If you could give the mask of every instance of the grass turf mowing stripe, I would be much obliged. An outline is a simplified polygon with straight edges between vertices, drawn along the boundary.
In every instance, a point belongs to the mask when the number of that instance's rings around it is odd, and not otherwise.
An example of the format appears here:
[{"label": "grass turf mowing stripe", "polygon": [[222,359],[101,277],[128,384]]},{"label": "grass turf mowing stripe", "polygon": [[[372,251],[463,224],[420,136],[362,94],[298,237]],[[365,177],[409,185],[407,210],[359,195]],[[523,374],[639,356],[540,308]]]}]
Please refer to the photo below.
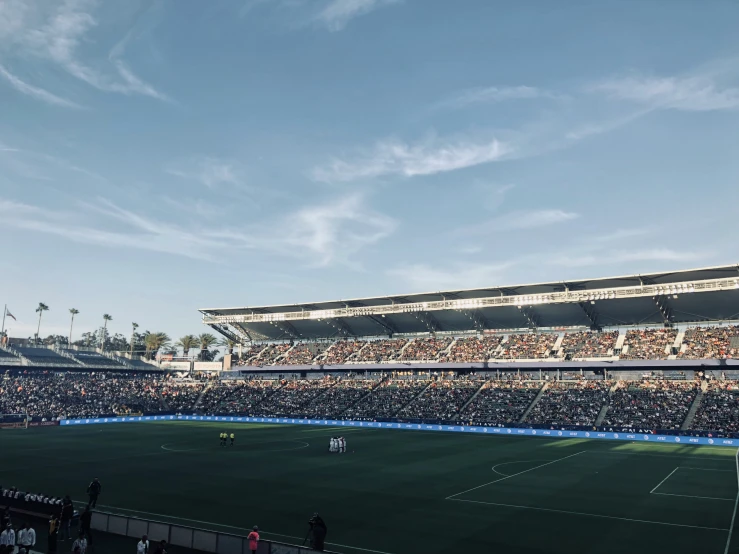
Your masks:
[{"label": "grass turf mowing stripe", "polygon": [[650,494],[652,494],[664,483],[676,472],[680,469],[677,467],[669,474],[656,486],[650,491]]},{"label": "grass turf mowing stripe", "polygon": [[542,464],[515,474],[509,475],[464,491],[448,496],[445,500],[450,500],[456,497],[478,489],[483,488],[492,484],[509,479],[516,476],[559,462],[573,457],[585,452],[587,451],[581,451],[571,455]]},{"label": "grass turf mowing stripe", "polygon": [[660,525],[687,528],[727,532],[729,529],[693,525],[665,522],[628,518],[622,517],[563,510],[548,508],[518,505],[454,498],[446,498],[449,500],[460,502],[506,507],[518,509],[532,510],[582,516],[624,521],[647,524]]},{"label": "grass turf mowing stripe", "polygon": [[[736,498],[732,517],[728,535],[726,544],[724,554],[728,554],[730,547],[733,531],[734,526],[737,512],[737,508],[739,505],[739,492],[738,490]],[[738,450],[735,459],[736,461],[737,479],[739,483],[739,450]]]}]

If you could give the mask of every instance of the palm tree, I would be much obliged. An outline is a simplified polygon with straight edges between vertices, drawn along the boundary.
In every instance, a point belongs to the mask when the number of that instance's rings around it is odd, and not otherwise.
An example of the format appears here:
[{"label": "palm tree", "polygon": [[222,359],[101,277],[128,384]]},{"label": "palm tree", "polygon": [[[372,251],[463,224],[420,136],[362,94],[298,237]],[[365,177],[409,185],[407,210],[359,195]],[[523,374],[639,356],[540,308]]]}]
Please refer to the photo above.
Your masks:
[{"label": "palm tree", "polygon": [[43,303],[40,303],[35,311],[39,314],[39,318],[37,331],[36,336],[36,341],[37,343],[40,335],[40,330],[41,318],[44,311],[48,311],[49,309],[48,305],[47,305]]},{"label": "palm tree", "polygon": [[72,344],[72,335],[74,319],[75,315],[79,314],[79,310],[73,308],[68,310],[71,315],[71,320],[69,337],[68,348],[71,348]]},{"label": "palm tree", "polygon": [[105,348],[105,344],[107,333],[107,323],[108,321],[112,321],[113,317],[108,314],[104,314],[103,316],[104,322],[104,326],[102,340],[102,349],[104,352]]},{"label": "palm tree", "polygon": [[213,335],[209,333],[203,333],[197,337],[200,347],[200,359],[203,360],[204,354],[209,348],[217,343],[217,338]]},{"label": "palm tree", "polygon": [[183,349],[183,353],[184,357],[188,356],[190,349],[196,348],[199,343],[199,338],[193,335],[186,335],[181,337],[175,345],[175,347]]},{"label": "palm tree", "polygon": [[228,349],[228,353],[229,355],[233,355],[233,351],[235,346],[236,346],[237,342],[232,340],[228,338],[222,338],[218,344],[220,346],[226,347]]},{"label": "palm tree", "polygon": [[160,332],[156,332],[152,333],[147,333],[144,338],[144,342],[146,349],[146,355],[147,359],[152,359],[159,350],[166,347],[171,343],[171,339],[166,333]]},{"label": "palm tree", "polygon": [[135,334],[136,330],[139,326],[137,323],[133,322],[132,325],[132,333],[130,347],[130,351],[132,357],[133,355],[134,344],[135,338]]}]

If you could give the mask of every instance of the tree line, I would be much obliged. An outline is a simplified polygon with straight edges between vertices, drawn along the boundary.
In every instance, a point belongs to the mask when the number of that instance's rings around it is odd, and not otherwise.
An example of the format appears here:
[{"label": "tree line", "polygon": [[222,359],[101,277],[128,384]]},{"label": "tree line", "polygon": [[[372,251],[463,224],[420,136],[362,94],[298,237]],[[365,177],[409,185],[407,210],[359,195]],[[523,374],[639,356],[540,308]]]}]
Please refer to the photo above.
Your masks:
[{"label": "tree line", "polygon": [[51,335],[41,339],[41,327],[43,313],[50,310],[48,305],[40,302],[36,310],[39,316],[36,335],[28,340],[38,344],[68,348],[72,346],[90,348],[98,348],[104,351],[124,352],[145,357],[150,360],[156,358],[158,354],[177,356],[180,349],[185,357],[190,357],[190,351],[196,350],[198,361],[214,361],[218,355],[218,347],[225,347],[231,355],[236,344],[228,339],[219,339],[211,333],[202,333],[198,335],[184,335],[174,342],[167,333],[147,330],[139,332],[139,325],[133,321],[130,339],[121,333],[109,334],[107,330],[107,324],[114,319],[110,314],[102,314],[103,325],[98,330],[82,333],[80,339],[72,341],[74,318],[81,312],[74,308],[68,309],[71,317],[69,336]]}]

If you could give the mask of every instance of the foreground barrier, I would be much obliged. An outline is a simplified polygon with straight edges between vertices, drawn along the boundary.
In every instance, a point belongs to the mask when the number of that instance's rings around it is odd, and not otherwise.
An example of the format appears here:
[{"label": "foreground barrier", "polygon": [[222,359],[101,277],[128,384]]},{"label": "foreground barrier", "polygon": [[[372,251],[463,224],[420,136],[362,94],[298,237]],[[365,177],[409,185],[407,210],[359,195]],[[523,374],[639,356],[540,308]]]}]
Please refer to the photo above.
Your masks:
[{"label": "foreground barrier", "polygon": [[[93,530],[130,537],[132,541],[140,539],[143,535],[147,535],[151,544],[155,544],[162,540],[166,540],[169,545],[182,547],[215,554],[250,554],[249,542],[246,537],[237,535],[144,519],[138,517],[102,512],[94,512],[91,524]],[[316,552],[310,548],[266,540],[259,540],[257,554],[307,554]],[[332,554],[329,550],[324,552]]]},{"label": "foreground barrier", "polygon": [[140,416],[109,418],[98,418],[63,420],[59,423],[63,426],[123,423],[155,421],[193,421],[206,422],[317,425],[336,427],[391,429],[425,431],[470,433],[497,436],[529,436],[553,438],[579,438],[661,443],[739,447],[739,439],[649,434],[630,432],[612,432],[569,430],[493,427],[483,426],[446,425],[360,421],[293,418],[248,417],[244,416],[209,416],[165,415],[163,416]]}]

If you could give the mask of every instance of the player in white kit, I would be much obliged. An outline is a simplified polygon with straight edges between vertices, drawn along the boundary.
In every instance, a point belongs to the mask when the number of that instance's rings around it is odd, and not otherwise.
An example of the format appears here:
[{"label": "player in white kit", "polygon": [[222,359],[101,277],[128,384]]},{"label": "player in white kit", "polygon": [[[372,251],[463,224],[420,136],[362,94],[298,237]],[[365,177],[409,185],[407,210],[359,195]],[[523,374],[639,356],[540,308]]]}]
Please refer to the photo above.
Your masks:
[{"label": "player in white kit", "polygon": [[346,451],[346,441],[344,437],[339,437],[339,452],[341,453],[345,453]]}]

